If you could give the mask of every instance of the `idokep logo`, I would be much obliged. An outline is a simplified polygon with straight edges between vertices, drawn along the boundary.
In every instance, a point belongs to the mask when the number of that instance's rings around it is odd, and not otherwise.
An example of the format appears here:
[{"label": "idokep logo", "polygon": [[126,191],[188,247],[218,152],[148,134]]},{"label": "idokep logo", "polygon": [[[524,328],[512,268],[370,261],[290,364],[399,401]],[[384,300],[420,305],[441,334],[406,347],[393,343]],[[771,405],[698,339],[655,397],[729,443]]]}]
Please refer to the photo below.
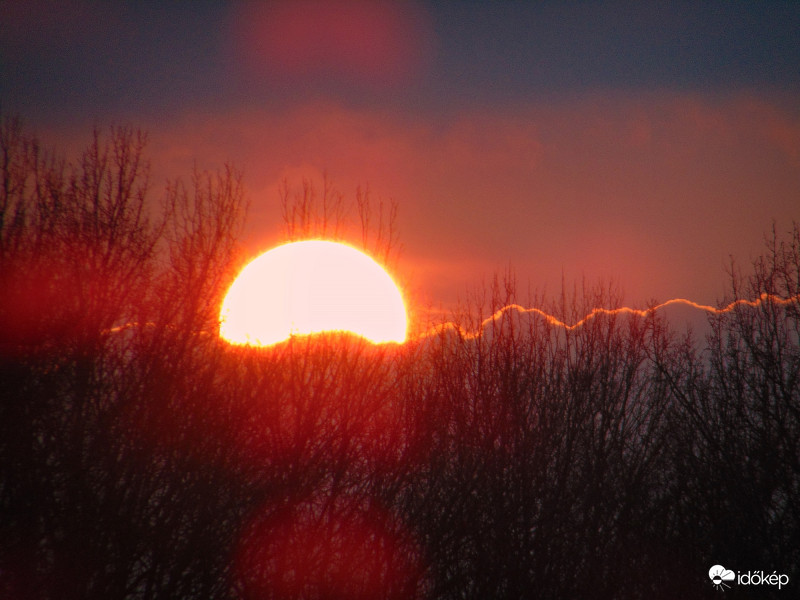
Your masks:
[{"label": "idokep logo", "polygon": [[740,572],[735,573],[731,570],[725,568],[721,565],[714,565],[709,570],[709,577],[714,587],[719,590],[724,591],[731,586],[729,582],[747,586],[752,585],[776,585],[779,590],[789,582],[789,578],[787,574],[769,573],[765,573],[762,571],[748,571],[744,573]]},{"label": "idokep logo", "polygon": [[727,582],[735,580],[735,575],[732,570],[727,570],[721,565],[713,565],[709,571],[709,578],[711,579],[712,583],[715,588],[723,591],[727,588],[731,587]]}]

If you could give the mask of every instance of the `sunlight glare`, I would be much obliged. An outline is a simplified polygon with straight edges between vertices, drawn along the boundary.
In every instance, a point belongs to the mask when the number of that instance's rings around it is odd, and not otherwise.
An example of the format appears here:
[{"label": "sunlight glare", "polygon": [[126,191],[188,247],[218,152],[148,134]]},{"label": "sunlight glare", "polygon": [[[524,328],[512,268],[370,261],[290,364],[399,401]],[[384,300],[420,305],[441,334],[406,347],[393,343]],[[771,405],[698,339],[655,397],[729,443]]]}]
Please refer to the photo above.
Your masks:
[{"label": "sunlight glare", "polygon": [[345,244],[319,240],[312,240],[285,244],[262,254],[247,265],[235,280],[225,297],[220,312],[220,336],[232,344],[265,346],[275,344],[295,335],[304,335],[329,331],[345,331],[361,336],[374,343],[405,342],[407,323],[406,311],[400,291],[386,271],[369,256]]}]

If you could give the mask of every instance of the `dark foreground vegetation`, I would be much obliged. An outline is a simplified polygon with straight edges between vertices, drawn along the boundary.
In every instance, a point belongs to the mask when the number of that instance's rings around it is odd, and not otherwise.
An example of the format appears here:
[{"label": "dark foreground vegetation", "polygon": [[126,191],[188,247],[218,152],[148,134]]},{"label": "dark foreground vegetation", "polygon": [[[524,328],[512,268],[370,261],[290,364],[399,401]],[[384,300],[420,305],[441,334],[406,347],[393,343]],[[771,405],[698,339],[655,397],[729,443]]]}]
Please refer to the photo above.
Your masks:
[{"label": "dark foreground vegetation", "polygon": [[[710,336],[699,340],[672,331],[662,317],[600,316],[572,332],[552,326],[536,315],[501,318],[472,340],[451,331],[399,346],[375,346],[344,336],[301,338],[264,350],[228,346],[216,336],[217,306],[236,265],[235,241],[242,218],[242,188],[235,170],[196,175],[155,194],[148,186],[142,136],[123,128],[96,140],[78,160],[68,164],[43,151],[15,120],[5,120],[0,133],[0,597],[10,599],[215,598],[274,599],[713,598],[709,567],[789,575],[787,587],[732,585],[724,597],[792,597],[797,593],[800,561],[800,232],[769,236],[764,252],[746,276],[733,275],[729,299],[773,295],[791,302],[767,301],[710,317]],[[456,319],[466,328],[477,328],[483,316],[516,300],[512,281],[498,281]],[[600,288],[562,298],[548,309],[565,322],[575,322],[597,306],[613,306],[616,299]]]}]

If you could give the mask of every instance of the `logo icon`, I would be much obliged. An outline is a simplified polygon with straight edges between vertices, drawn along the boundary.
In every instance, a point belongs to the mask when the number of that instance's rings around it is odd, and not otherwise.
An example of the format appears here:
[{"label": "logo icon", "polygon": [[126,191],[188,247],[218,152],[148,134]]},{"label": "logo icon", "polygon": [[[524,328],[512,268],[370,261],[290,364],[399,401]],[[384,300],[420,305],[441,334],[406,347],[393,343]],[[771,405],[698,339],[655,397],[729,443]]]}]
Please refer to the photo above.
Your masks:
[{"label": "logo icon", "polygon": [[725,588],[730,588],[731,586],[726,583],[735,579],[734,571],[726,569],[721,565],[713,565],[709,571],[709,577],[711,580],[714,587],[719,590],[725,591]]}]

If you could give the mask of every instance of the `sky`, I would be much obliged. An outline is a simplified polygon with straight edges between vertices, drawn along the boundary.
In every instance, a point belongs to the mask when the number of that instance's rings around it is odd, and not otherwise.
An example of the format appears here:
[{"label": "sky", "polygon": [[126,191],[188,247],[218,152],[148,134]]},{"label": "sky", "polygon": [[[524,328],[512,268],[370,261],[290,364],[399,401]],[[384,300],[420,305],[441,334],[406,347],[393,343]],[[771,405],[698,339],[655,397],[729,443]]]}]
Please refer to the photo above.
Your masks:
[{"label": "sky", "polygon": [[613,283],[632,307],[679,297],[713,305],[725,294],[731,257],[745,268],[762,251],[766,233],[788,231],[800,213],[800,2],[339,2],[113,2],[0,0],[0,112],[21,116],[30,130],[62,149],[77,149],[88,143],[93,128],[126,123],[147,131],[155,184],[190,175],[193,165],[215,170],[228,161],[243,170],[251,209],[242,242],[254,256],[280,241],[279,186],[329,178],[350,199],[359,185],[377,198],[396,201],[402,254],[396,270],[421,301],[450,309],[496,275],[512,271],[521,289],[547,298],[560,294],[562,283]]}]

